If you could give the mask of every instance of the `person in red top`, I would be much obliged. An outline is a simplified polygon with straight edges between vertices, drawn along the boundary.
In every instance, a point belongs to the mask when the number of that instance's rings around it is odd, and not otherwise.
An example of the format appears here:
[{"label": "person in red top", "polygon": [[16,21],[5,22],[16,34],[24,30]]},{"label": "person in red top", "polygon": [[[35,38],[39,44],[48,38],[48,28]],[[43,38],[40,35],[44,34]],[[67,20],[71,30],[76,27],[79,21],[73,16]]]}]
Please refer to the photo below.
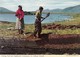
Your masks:
[{"label": "person in red top", "polygon": [[23,34],[24,24],[24,11],[22,10],[22,6],[20,5],[19,4],[18,9],[16,12],[15,16],[17,17],[16,22],[15,30],[16,29],[18,29],[19,34]]}]

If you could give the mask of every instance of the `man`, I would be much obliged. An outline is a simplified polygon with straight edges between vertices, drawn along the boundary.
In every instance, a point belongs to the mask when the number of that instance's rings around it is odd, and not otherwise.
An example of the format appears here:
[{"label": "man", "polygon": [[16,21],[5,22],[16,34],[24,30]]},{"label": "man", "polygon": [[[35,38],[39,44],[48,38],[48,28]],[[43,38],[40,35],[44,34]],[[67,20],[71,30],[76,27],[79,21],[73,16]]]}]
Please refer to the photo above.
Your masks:
[{"label": "man", "polygon": [[44,18],[40,15],[42,15],[43,7],[39,7],[39,10],[36,12],[35,17],[36,17],[35,24],[35,29],[34,34],[35,38],[37,33],[39,35],[37,35],[39,39],[41,36],[42,29],[41,24],[41,18]]},{"label": "man", "polygon": [[16,21],[16,25],[15,29],[18,29],[18,33],[21,34],[23,34],[24,24],[24,13],[22,9],[22,6],[20,5],[19,4],[18,9],[16,12],[15,16],[17,17]]}]

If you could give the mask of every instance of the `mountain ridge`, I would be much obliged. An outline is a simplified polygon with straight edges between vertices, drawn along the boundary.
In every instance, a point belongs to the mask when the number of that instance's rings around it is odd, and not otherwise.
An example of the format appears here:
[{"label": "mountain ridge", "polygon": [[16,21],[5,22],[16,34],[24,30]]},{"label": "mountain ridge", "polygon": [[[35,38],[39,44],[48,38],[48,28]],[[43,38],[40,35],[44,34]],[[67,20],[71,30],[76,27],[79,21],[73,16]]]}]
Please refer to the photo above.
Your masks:
[{"label": "mountain ridge", "polygon": [[[64,13],[68,12],[68,13],[72,12],[76,13],[80,13],[80,5],[78,5],[76,6],[68,7],[64,9],[58,9],[60,8],[49,10],[51,9],[44,9],[43,12],[64,12]],[[14,12],[6,8],[2,7],[0,7],[0,12]],[[35,11],[34,10],[34,12],[35,12]]]}]

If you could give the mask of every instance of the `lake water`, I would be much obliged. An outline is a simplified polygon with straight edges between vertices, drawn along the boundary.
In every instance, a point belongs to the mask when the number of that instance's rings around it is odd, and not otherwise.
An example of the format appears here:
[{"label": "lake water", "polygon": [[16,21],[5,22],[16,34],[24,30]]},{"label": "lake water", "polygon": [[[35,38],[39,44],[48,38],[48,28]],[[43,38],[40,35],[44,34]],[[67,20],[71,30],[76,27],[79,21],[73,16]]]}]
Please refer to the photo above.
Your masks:
[{"label": "lake water", "polygon": [[[69,16],[61,14],[49,14],[51,15],[42,22],[43,23],[48,23],[52,22],[59,21],[67,20],[71,18],[71,16]],[[16,22],[16,19],[15,14],[0,14],[0,21],[7,21],[12,22]],[[25,15],[24,20],[25,24],[33,24],[35,21],[35,15]],[[47,15],[45,14],[41,15],[44,17]]]}]

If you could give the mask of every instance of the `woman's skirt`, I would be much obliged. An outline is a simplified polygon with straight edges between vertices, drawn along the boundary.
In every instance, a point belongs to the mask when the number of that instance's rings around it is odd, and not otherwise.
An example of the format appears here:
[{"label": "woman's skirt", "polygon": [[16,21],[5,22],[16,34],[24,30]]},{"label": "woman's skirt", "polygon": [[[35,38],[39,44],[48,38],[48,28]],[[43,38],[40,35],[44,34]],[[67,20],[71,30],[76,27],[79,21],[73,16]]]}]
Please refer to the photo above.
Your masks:
[{"label": "woman's skirt", "polygon": [[19,18],[16,19],[16,24],[15,29],[19,29],[23,30],[24,28],[24,19],[19,20]]}]

